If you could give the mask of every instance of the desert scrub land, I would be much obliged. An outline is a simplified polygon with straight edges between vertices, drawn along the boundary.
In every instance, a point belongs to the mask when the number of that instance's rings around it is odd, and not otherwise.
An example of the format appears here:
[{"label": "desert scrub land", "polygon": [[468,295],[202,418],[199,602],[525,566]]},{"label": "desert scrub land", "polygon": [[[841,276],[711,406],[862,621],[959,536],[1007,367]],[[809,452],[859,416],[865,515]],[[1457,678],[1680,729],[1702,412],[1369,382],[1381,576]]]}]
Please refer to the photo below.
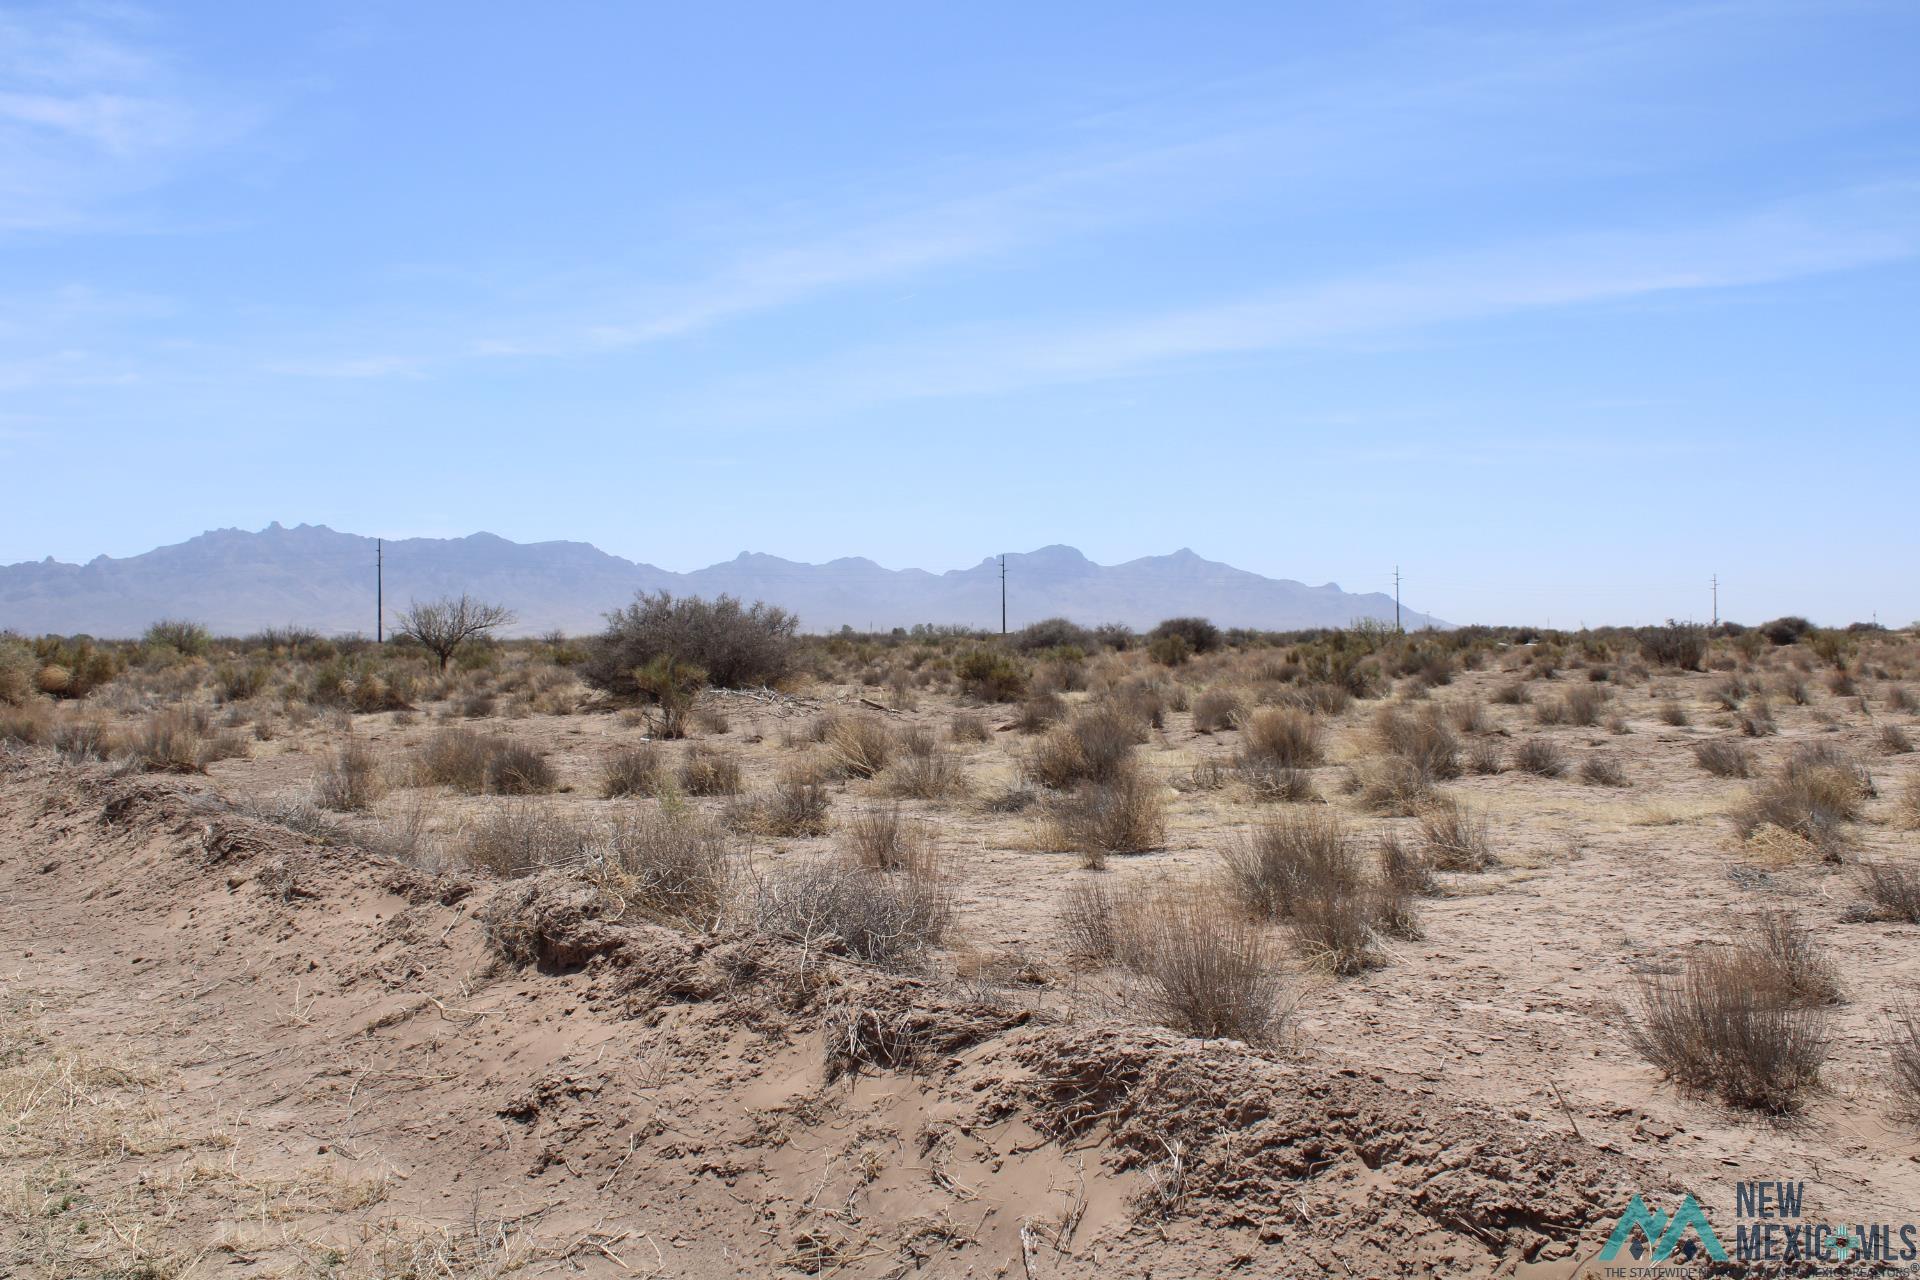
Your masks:
[{"label": "desert scrub land", "polygon": [[1882,630],[1821,631],[1787,618],[1762,628],[1241,634],[1178,618],[1143,636],[1051,620],[1005,638],[958,631],[800,637],[779,610],[642,598],[600,636],[377,646],[288,630],[234,641],[168,622],[138,642],[0,638],[0,1108],[0,1260],[21,1274],[694,1275],[1488,1274],[1525,1262],[1565,1276],[1594,1254],[1631,1192],[1694,1195],[1729,1215],[1736,1176],[1805,1179],[1811,1215],[1903,1222],[1920,1196],[1920,759],[1920,639]]}]

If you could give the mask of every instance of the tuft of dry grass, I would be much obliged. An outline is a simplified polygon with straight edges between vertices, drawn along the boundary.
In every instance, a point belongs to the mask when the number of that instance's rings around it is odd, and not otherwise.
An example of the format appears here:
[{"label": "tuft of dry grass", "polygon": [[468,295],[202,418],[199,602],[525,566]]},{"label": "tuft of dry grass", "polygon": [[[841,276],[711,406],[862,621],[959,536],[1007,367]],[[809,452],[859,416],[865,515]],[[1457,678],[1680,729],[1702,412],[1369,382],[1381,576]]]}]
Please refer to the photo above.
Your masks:
[{"label": "tuft of dry grass", "polygon": [[1847,840],[1846,824],[1859,821],[1865,800],[1875,793],[1870,775],[1841,749],[1825,743],[1797,749],[1774,778],[1756,787],[1747,801],[1732,812],[1736,828],[1743,839],[1751,839],[1770,826],[1800,839],[1831,860]]},{"label": "tuft of dry grass", "polygon": [[1230,689],[1209,688],[1193,699],[1191,711],[1193,728],[1197,733],[1210,734],[1233,729],[1245,714],[1244,701]]},{"label": "tuft of dry grass", "polygon": [[1676,698],[1662,698],[1659,702],[1658,717],[1663,724],[1674,727],[1685,727],[1691,723],[1691,718],[1684,704]]},{"label": "tuft of dry grass", "polygon": [[827,757],[846,776],[865,779],[874,777],[887,767],[894,750],[893,735],[887,725],[872,715],[857,715],[837,719],[828,732],[824,741]]},{"label": "tuft of dry grass", "polygon": [[1889,1013],[1886,1039],[1889,1045],[1889,1081],[1898,1113],[1910,1119],[1920,1115],[1920,1007],[1904,1002]]},{"label": "tuft of dry grass", "polygon": [[1064,725],[1057,726],[1038,741],[1022,760],[1023,773],[1037,784],[1055,790],[1067,789],[1086,782],[1106,783],[1131,770],[1134,747],[1144,736],[1138,721],[1115,703],[1102,703],[1083,712]]},{"label": "tuft of dry grass", "polygon": [[1882,727],[1878,736],[1878,746],[1882,753],[1891,755],[1912,753],[1915,748],[1911,737],[1901,726],[1889,724]]},{"label": "tuft of dry grass", "polygon": [[743,772],[737,756],[730,751],[695,742],[688,747],[677,772],[679,788],[689,796],[729,796],[739,794],[743,785]]},{"label": "tuft of dry grass", "polygon": [[1592,785],[1624,788],[1630,784],[1623,764],[1615,757],[1590,753],[1583,758],[1579,771],[1582,781]]},{"label": "tuft of dry grass", "polygon": [[1448,799],[1440,799],[1426,807],[1420,815],[1419,834],[1422,852],[1428,865],[1440,870],[1473,872],[1485,870],[1496,861],[1491,848],[1488,819],[1468,805]]},{"label": "tuft of dry grass", "polygon": [[1880,861],[1863,864],[1860,868],[1861,885],[1869,900],[1869,912],[1875,920],[1920,924],[1920,873],[1905,864]]},{"label": "tuft of dry grass", "polygon": [[1829,1019],[1826,1006],[1791,997],[1791,981],[1771,971],[1773,961],[1757,947],[1749,945],[1697,951],[1677,978],[1648,977],[1640,984],[1629,1032],[1634,1048],[1663,1074],[1689,1090],[1715,1093],[1729,1104],[1774,1113],[1798,1110],[1805,1091],[1817,1084],[1826,1053]]},{"label": "tuft of dry grass", "polygon": [[487,734],[461,727],[441,728],[417,753],[414,766],[416,777],[429,784],[446,785],[466,794],[528,795],[550,792],[558,786],[554,770],[534,748],[509,737]]},{"label": "tuft of dry grass", "polygon": [[755,928],[814,950],[846,954],[866,962],[894,968],[912,967],[945,938],[952,916],[951,894],[937,873],[924,868],[885,872],[854,866],[815,862],[780,866],[754,882],[749,910]]},{"label": "tuft of dry grass", "polygon": [[1291,916],[1302,897],[1314,888],[1327,887],[1351,893],[1361,882],[1359,865],[1339,816],[1326,808],[1288,811],[1240,833],[1219,852],[1224,885],[1238,906],[1259,920],[1278,920]]},{"label": "tuft of dry grass", "polygon": [[1513,768],[1538,777],[1557,778],[1564,776],[1568,766],[1567,758],[1563,749],[1550,738],[1533,737],[1522,741],[1515,750],[1513,757]]},{"label": "tuft of dry grass", "polygon": [[1101,782],[1089,782],[1055,798],[1046,817],[1052,831],[1048,844],[1080,852],[1089,866],[1103,866],[1105,855],[1143,853],[1163,846],[1166,833],[1166,801],[1161,783],[1136,766],[1122,771]]},{"label": "tuft of dry grass", "polygon": [[1169,889],[1134,900],[1116,915],[1119,957],[1140,982],[1140,1002],[1150,1018],[1185,1035],[1206,1039],[1229,1038],[1256,1044],[1270,1044],[1279,1038],[1290,1015],[1287,980],[1267,932],[1251,920],[1222,908],[1205,894]]},{"label": "tuft of dry grass", "polygon": [[370,808],[382,791],[377,762],[371,749],[360,741],[350,739],[333,753],[314,782],[315,801],[324,808],[338,812],[360,812]]},{"label": "tuft of dry grass", "polygon": [[934,845],[931,830],[924,822],[903,814],[897,804],[887,808],[865,810],[854,815],[841,826],[839,837],[840,852],[848,863],[879,871],[910,870],[924,871],[932,866]]},{"label": "tuft of dry grass", "polygon": [[601,796],[608,799],[650,795],[658,791],[665,780],[665,766],[659,749],[651,743],[617,746],[602,765],[599,790]]},{"label": "tuft of dry grass", "polygon": [[459,855],[466,866],[506,879],[524,876],[546,867],[577,861],[585,855],[593,840],[591,829],[536,801],[520,801],[488,809],[470,826]]},{"label": "tuft of dry grass", "polygon": [[679,809],[661,808],[620,816],[592,846],[597,882],[630,911],[652,921],[699,929],[718,928],[729,905],[733,874],[727,838],[719,828],[700,816]]},{"label": "tuft of dry grass", "polygon": [[990,740],[991,732],[984,717],[979,712],[963,711],[954,713],[949,722],[949,734],[956,743],[982,743]]},{"label": "tuft of dry grass", "polygon": [[1738,743],[1723,739],[1713,739],[1696,745],[1693,751],[1697,764],[1707,772],[1717,777],[1746,779],[1751,776],[1754,764],[1752,751]]}]

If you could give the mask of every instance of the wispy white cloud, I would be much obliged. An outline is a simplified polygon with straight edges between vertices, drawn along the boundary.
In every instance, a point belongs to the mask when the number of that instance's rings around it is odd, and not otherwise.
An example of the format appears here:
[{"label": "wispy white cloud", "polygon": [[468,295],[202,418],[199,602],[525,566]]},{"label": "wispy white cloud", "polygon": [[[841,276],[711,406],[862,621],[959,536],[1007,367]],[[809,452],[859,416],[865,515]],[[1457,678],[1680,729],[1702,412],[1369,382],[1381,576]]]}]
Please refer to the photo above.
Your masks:
[{"label": "wispy white cloud", "polygon": [[0,230],[81,230],[109,224],[113,201],[164,180],[178,159],[229,135],[233,122],[203,108],[169,61],[143,42],[143,24],[132,10],[81,10],[0,13]]},{"label": "wispy white cloud", "polygon": [[1920,253],[1920,183],[1900,182],[1799,201],[1705,224],[1558,236],[1419,260],[1207,304],[991,334],[947,333],[922,342],[871,347],[771,376],[745,395],[707,406],[746,421],[911,400],[999,394],[1037,386],[1133,376],[1195,359],[1331,347],[1470,321],[1559,308],[1616,304],[1671,294],[1757,286],[1911,258]]}]

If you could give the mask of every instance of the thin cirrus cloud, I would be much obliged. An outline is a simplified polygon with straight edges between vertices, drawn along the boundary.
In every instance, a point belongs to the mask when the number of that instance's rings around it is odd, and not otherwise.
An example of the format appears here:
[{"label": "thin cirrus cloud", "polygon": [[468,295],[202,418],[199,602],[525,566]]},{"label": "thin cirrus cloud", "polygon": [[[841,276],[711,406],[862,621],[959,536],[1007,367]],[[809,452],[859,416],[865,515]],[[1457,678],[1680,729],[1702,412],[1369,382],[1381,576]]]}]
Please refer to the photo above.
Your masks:
[{"label": "thin cirrus cloud", "polygon": [[1670,294],[1758,286],[1908,259],[1920,252],[1920,183],[1899,182],[1818,197],[1697,226],[1559,236],[1414,261],[1215,303],[986,337],[948,334],[926,342],[870,348],[774,376],[757,389],[703,406],[713,417],[757,423],[803,411],[809,415],[912,400],[991,395],[1039,386],[1133,376],[1203,357],[1321,348],[1532,311],[1612,304]]}]

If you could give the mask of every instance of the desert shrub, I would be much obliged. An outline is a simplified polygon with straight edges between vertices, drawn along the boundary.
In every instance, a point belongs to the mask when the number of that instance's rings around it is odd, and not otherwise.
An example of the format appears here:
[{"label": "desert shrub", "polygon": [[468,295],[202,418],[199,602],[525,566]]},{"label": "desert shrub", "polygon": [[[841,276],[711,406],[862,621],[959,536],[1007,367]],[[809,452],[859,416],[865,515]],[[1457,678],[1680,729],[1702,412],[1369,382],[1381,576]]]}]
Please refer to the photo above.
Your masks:
[{"label": "desert shrub", "polygon": [[1290,1012],[1283,1002],[1288,990],[1282,967],[1264,928],[1242,916],[1225,911],[1204,896],[1167,891],[1136,905],[1123,916],[1126,936],[1119,951],[1140,982],[1143,1010],[1154,1020],[1182,1034],[1200,1038],[1233,1038],[1260,1045],[1277,1039]]},{"label": "desert shrub", "polygon": [[1193,700],[1191,709],[1193,728],[1200,733],[1212,733],[1232,729],[1244,713],[1244,705],[1239,697],[1230,690],[1220,689],[1207,689]]},{"label": "desert shrub", "polygon": [[143,644],[146,648],[168,650],[190,657],[205,656],[211,647],[211,634],[206,627],[196,622],[179,619],[164,619],[150,624],[143,638]]},{"label": "desert shrub", "polygon": [[1008,640],[1016,649],[1028,653],[1047,650],[1075,649],[1085,654],[1099,647],[1099,642],[1090,630],[1063,618],[1055,617],[1036,622],[1013,634]]},{"label": "desert shrub", "polygon": [[710,822],[681,810],[651,809],[620,817],[594,845],[600,876],[628,908],[654,921],[707,929],[716,927],[727,909],[733,879],[726,835]]},{"label": "desert shrub", "polygon": [[1730,948],[1697,952],[1677,978],[1647,977],[1640,985],[1629,1033],[1636,1050],[1663,1074],[1688,1090],[1716,1093],[1729,1104],[1778,1114],[1797,1109],[1802,1093],[1817,1082],[1826,1051],[1828,1018],[1825,1007],[1783,999],[1778,991],[1756,981],[1752,960]]},{"label": "desert shrub", "polygon": [[1755,629],[1772,644],[1778,646],[1792,645],[1814,632],[1814,627],[1806,618],[1795,616],[1788,616],[1771,620]]},{"label": "desert shrub", "polygon": [[902,813],[898,805],[883,809],[870,809],[856,814],[841,825],[838,842],[842,855],[849,863],[873,870],[888,871],[905,869],[925,870],[932,864],[933,840],[927,824]]},{"label": "desert shrub", "polygon": [[1415,761],[1399,755],[1391,755],[1381,759],[1364,762],[1355,769],[1350,779],[1350,789],[1357,793],[1361,806],[1369,812],[1390,816],[1415,816],[1435,795],[1433,779]]},{"label": "desert shrub", "polygon": [[1843,998],[1835,963],[1793,913],[1779,907],[1760,910],[1746,921],[1742,938],[1731,955],[1748,969],[1751,983],[1757,992],[1794,1004],[1838,1004]]},{"label": "desert shrub", "polygon": [[690,796],[728,796],[738,794],[742,787],[742,770],[738,759],[732,752],[698,743],[688,746],[677,772],[677,779],[680,789]]},{"label": "desert shrub", "polygon": [[769,791],[754,798],[744,812],[744,823],[766,835],[782,838],[796,838],[823,835],[829,828],[830,792],[818,769],[805,763],[785,769]]},{"label": "desert shrub", "polygon": [[1241,833],[1220,852],[1223,882],[1237,904],[1257,919],[1276,920],[1291,916],[1305,893],[1318,890],[1335,890],[1351,896],[1361,882],[1360,868],[1339,817],[1326,810],[1290,811]]},{"label": "desert shrub", "polygon": [[1029,698],[1022,703],[1014,721],[1015,726],[1022,732],[1030,734],[1039,733],[1064,719],[1068,712],[1067,702],[1057,693],[1048,691]]},{"label": "desert shrub", "polygon": [[1493,702],[1504,705],[1520,706],[1530,703],[1531,699],[1530,691],[1525,683],[1515,679],[1499,686],[1491,696]]},{"label": "desert shrub", "polygon": [[1069,954],[1104,963],[1116,960],[1120,955],[1126,924],[1125,915],[1132,901],[1101,881],[1088,880],[1070,885],[1063,896],[1059,915]]},{"label": "desert shrub", "polygon": [[1811,705],[1812,697],[1805,680],[1789,673],[1776,682],[1776,691],[1794,705],[1801,706]]},{"label": "desert shrub", "polygon": [[829,731],[824,744],[827,757],[846,776],[865,779],[874,777],[887,766],[893,751],[893,737],[887,725],[873,716],[855,715],[838,719]]},{"label": "desert shrub", "polygon": [[1920,702],[1905,685],[1894,683],[1888,685],[1884,692],[1887,707],[1892,711],[1910,713],[1920,709]]},{"label": "desert shrub", "polygon": [[541,753],[532,747],[513,738],[501,737],[493,740],[487,756],[484,789],[493,795],[532,795],[553,792],[557,786],[557,774]]},{"label": "desert shrub", "polygon": [[1904,729],[1896,725],[1889,724],[1883,726],[1878,736],[1878,744],[1881,751],[1887,754],[1906,754],[1914,751],[1914,745],[1911,738]]},{"label": "desert shrub", "polygon": [[614,798],[653,794],[663,783],[664,763],[658,748],[650,744],[617,746],[602,766],[599,791],[603,798]]},{"label": "desert shrub", "polygon": [[1769,825],[1799,837],[1827,857],[1834,858],[1846,838],[1845,824],[1859,820],[1864,800],[1875,794],[1871,776],[1844,751],[1832,744],[1822,743],[1797,748],[1774,778],[1756,787],[1748,801],[1733,812],[1733,820],[1742,838],[1750,838]]},{"label": "desert shrub", "polygon": [[1025,666],[1012,656],[998,650],[987,648],[976,648],[962,655],[955,663],[955,675],[963,694],[983,702],[1014,702],[1024,697],[1028,686],[1028,675]]},{"label": "desert shrub", "polygon": [[1651,662],[1687,670],[1697,670],[1707,652],[1708,644],[1706,629],[1696,625],[1678,623],[1670,619],[1664,626],[1641,628],[1638,633],[1639,646],[1642,654]]},{"label": "desert shrub", "polygon": [[1492,732],[1493,725],[1488,715],[1485,704],[1475,697],[1448,704],[1445,713],[1453,728],[1459,733],[1476,735]]},{"label": "desert shrub", "polygon": [[0,632],[0,705],[18,706],[26,703],[37,693],[35,679],[40,664],[29,646],[17,636],[6,632]]},{"label": "desert shrub", "polygon": [[1308,960],[1340,976],[1356,975],[1381,963],[1376,941],[1376,914],[1380,899],[1378,892],[1324,885],[1309,888],[1295,903],[1291,921],[1296,943]]},{"label": "desert shrub", "polygon": [[36,668],[33,680],[36,691],[61,699],[79,699],[111,681],[123,671],[124,663],[119,650],[96,643],[87,636],[69,638],[43,637],[32,643]]},{"label": "desert shrub", "polygon": [[1896,1109],[1908,1119],[1920,1114],[1920,1009],[1910,1004],[1895,1007],[1889,1016],[1886,1038],[1889,1045],[1890,1084],[1895,1098]]},{"label": "desert shrub", "polygon": [[591,686],[625,698],[642,694],[634,673],[664,656],[702,670],[714,687],[741,688],[776,684],[791,673],[795,659],[798,618],[785,610],[759,602],[746,606],[727,594],[711,601],[699,597],[675,598],[665,591],[656,594],[640,593],[627,608],[608,613],[606,630],[589,643],[586,660],[580,665],[580,677]]},{"label": "desert shrub", "polygon": [[1312,713],[1292,707],[1274,707],[1257,710],[1245,724],[1238,762],[1301,770],[1318,764],[1324,759],[1323,732],[1320,722]]},{"label": "desert shrub", "polygon": [[1565,774],[1567,767],[1567,758],[1562,748],[1551,739],[1535,737],[1522,741],[1513,752],[1513,768],[1539,777],[1558,778]]},{"label": "desert shrub", "polygon": [[133,761],[145,770],[159,772],[203,773],[207,765],[219,760],[244,756],[246,752],[245,740],[235,733],[214,731],[210,717],[203,708],[169,707],[151,713],[122,744]]},{"label": "desert shrub", "polygon": [[1594,754],[1583,757],[1579,771],[1582,781],[1592,785],[1615,787],[1627,787],[1629,783],[1625,768],[1616,757]]},{"label": "desert shrub", "polygon": [[1720,709],[1731,711],[1738,710],[1741,704],[1751,692],[1751,687],[1737,675],[1730,675],[1713,685],[1709,691],[1709,697]]},{"label": "desert shrub", "polygon": [[216,701],[223,704],[248,700],[257,696],[272,683],[273,669],[265,663],[234,663],[221,663],[214,672],[214,693]]},{"label": "desert shrub", "polygon": [[486,809],[467,829],[459,856],[468,867],[503,878],[518,878],[546,867],[582,860],[593,840],[590,829],[542,803],[524,800]]},{"label": "desert shrub", "polygon": [[1736,718],[1744,735],[1751,737],[1765,737],[1777,733],[1777,727],[1769,703],[1763,698],[1755,698],[1739,711]]},{"label": "desert shrub", "polygon": [[1504,767],[1504,758],[1500,745],[1492,739],[1481,739],[1470,744],[1467,750],[1465,763],[1467,771],[1477,775],[1488,776],[1500,774]]},{"label": "desert shrub", "polygon": [[1206,619],[1194,617],[1181,617],[1163,620],[1148,633],[1149,643],[1176,636],[1185,643],[1187,653],[1198,655],[1211,652],[1223,645],[1223,637],[1219,628]]},{"label": "desert shrub", "polygon": [[1428,781],[1459,777],[1458,741],[1431,707],[1422,715],[1413,715],[1393,707],[1382,707],[1375,717],[1371,727],[1372,740],[1380,750],[1411,765]]},{"label": "desert shrub", "polygon": [[1354,695],[1343,686],[1326,682],[1315,681],[1284,689],[1279,695],[1278,705],[1291,706],[1325,716],[1340,715],[1351,706]]},{"label": "desert shrub", "polygon": [[928,750],[908,750],[888,771],[885,784],[888,793],[896,796],[925,800],[938,800],[961,794],[967,790],[965,771],[958,755],[951,750],[931,744]]},{"label": "desert shrub", "polygon": [[117,740],[103,720],[92,718],[70,718],[53,721],[46,742],[71,764],[109,759],[117,747]]},{"label": "desert shrub", "polygon": [[1026,776],[1043,786],[1058,790],[1083,782],[1105,783],[1131,767],[1134,747],[1143,735],[1139,723],[1117,704],[1102,701],[1044,735],[1023,758],[1022,769]]},{"label": "desert shrub", "polygon": [[367,745],[357,740],[349,740],[334,752],[317,778],[314,787],[315,801],[324,808],[338,812],[354,812],[368,810],[381,791],[376,757]]},{"label": "desert shrub", "polygon": [[[1241,753],[1236,755],[1231,767],[1233,776],[1246,786],[1255,800],[1268,802],[1307,803],[1320,798],[1309,771],[1279,764],[1270,759]],[[1202,765],[1195,765],[1196,776]]]},{"label": "desert shrub", "polygon": [[1395,832],[1385,832],[1380,835],[1376,844],[1377,878],[1382,883],[1413,896],[1427,896],[1439,891],[1430,865],[1420,853],[1407,847]]},{"label": "desert shrub", "polygon": [[655,736],[666,739],[677,739],[685,736],[687,721],[708,678],[704,669],[669,652],[657,654],[630,674],[635,692],[655,708],[653,730]]},{"label": "desert shrub", "polygon": [[1700,768],[1717,777],[1750,778],[1753,768],[1753,754],[1751,750],[1735,742],[1723,739],[1714,739],[1696,745],[1693,753]]},{"label": "desert shrub", "polygon": [[1920,924],[1920,873],[1901,863],[1873,862],[1861,865],[1860,874],[1862,887],[1867,896],[1872,918],[1885,921]]},{"label": "desert shrub", "polygon": [[1163,846],[1166,827],[1165,800],[1160,783],[1139,769],[1128,767],[1099,781],[1088,781],[1055,799],[1048,815],[1054,831],[1054,843],[1081,853],[1089,865],[1099,865],[1107,854],[1140,854]]},{"label": "desert shrub", "polygon": [[867,962],[892,967],[907,967],[943,940],[952,915],[951,896],[937,875],[914,871],[882,872],[855,866],[815,863],[780,867],[755,882],[751,910],[756,927],[813,949],[844,953]]},{"label": "desert shrub", "polygon": [[949,733],[953,740],[960,743],[977,743],[989,741],[991,732],[984,718],[976,712],[956,712],[949,722]]},{"label": "desert shrub", "polygon": [[1419,836],[1424,861],[1433,868],[1451,871],[1482,871],[1494,863],[1487,818],[1469,806],[1458,802],[1440,801],[1429,805],[1420,813]]},{"label": "desert shrub", "polygon": [[1664,698],[1659,701],[1658,717],[1664,724],[1675,727],[1683,727],[1689,725],[1691,721],[1685,705],[1675,698]]},{"label": "desert shrub", "polygon": [[1920,777],[1909,779],[1901,791],[1895,820],[1897,824],[1909,830],[1920,830]]}]

